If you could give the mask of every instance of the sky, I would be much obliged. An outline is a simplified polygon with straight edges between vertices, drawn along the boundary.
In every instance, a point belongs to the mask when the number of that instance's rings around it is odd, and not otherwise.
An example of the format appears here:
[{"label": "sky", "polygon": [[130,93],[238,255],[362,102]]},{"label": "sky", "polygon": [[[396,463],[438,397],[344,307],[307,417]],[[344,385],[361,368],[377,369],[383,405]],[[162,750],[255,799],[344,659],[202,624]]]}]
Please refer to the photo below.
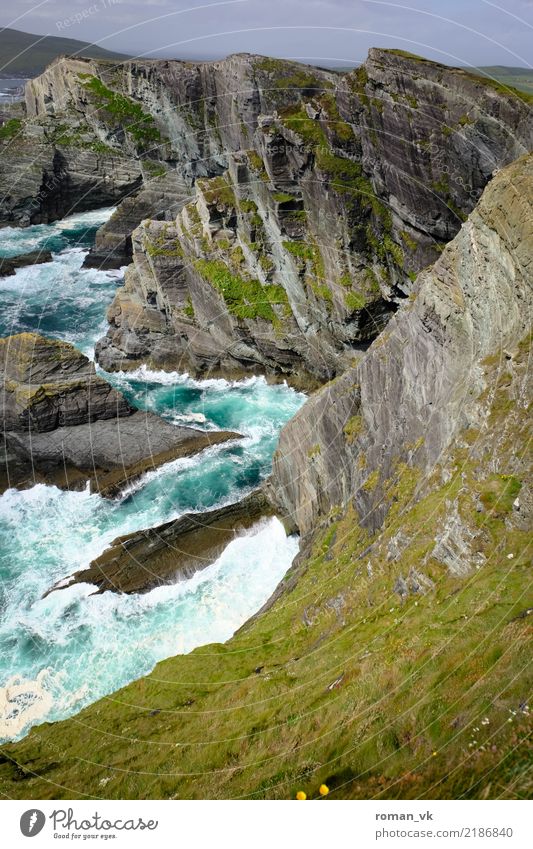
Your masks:
[{"label": "sky", "polygon": [[369,46],[401,48],[447,64],[473,66],[497,64],[532,67],[533,63],[533,0],[401,0],[45,0],[1,0],[0,25],[38,34],[66,36],[137,56],[211,59],[238,52],[257,53],[340,67],[359,63],[365,59]]}]

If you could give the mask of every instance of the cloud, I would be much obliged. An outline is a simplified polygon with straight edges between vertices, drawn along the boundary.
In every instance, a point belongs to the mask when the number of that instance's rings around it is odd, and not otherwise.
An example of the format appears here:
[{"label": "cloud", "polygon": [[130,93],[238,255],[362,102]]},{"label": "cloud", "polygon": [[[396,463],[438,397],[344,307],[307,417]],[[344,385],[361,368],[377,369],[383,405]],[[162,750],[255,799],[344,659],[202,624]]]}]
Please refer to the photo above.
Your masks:
[{"label": "cloud", "polygon": [[370,46],[399,47],[451,64],[488,64],[533,65],[533,10],[531,2],[518,0],[449,0],[445,5],[439,0],[286,0],[246,0],[242,2],[221,2],[208,8],[204,0],[49,0],[39,3],[2,0],[2,24],[42,34],[57,34],[56,23],[94,4],[99,9],[69,28],[69,37],[98,43],[105,47],[138,55],[160,55],[179,58],[215,58],[234,52],[250,52],[295,57],[309,61],[344,64],[363,60]]}]

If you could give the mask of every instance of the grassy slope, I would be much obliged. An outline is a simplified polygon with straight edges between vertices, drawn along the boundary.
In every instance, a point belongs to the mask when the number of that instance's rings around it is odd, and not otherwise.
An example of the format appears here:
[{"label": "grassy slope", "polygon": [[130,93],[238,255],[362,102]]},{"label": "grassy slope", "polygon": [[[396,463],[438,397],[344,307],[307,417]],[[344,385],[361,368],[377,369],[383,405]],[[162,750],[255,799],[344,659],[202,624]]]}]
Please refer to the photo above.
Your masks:
[{"label": "grassy slope", "polygon": [[75,39],[52,36],[43,36],[27,33],[12,29],[5,28],[0,30],[0,69],[3,76],[15,75],[26,75],[35,76],[41,73],[50,62],[60,55],[74,55],[113,60],[127,60],[126,55],[110,51]]},{"label": "grassy slope", "polygon": [[[5,747],[0,765],[0,791],[10,797],[122,797],[189,798],[223,797],[288,798],[301,788],[312,797],[323,780],[333,789],[332,797],[512,797],[532,794],[529,736],[532,724],[526,705],[531,681],[527,674],[531,629],[526,610],[532,606],[527,534],[517,526],[513,504],[526,473],[528,407],[517,399],[523,395],[530,344],[523,344],[510,372],[507,359],[495,357],[485,365],[489,388],[481,398],[490,414],[485,432],[468,431],[445,462],[452,476],[445,484],[440,470],[435,470],[428,493],[415,502],[412,497],[420,477],[413,469],[401,468],[389,494],[394,506],[382,532],[372,539],[359,528],[354,513],[333,517],[318,530],[311,552],[298,564],[299,580],[266,612],[224,645],[210,645],[159,664],[151,675],[98,702],[69,721],[39,727],[20,743]],[[477,536],[471,547],[486,556],[485,566],[460,580],[429,555],[453,499]],[[434,582],[434,589],[401,602],[393,586],[413,566]],[[386,559],[388,541],[400,531],[409,542],[398,561]]]}]

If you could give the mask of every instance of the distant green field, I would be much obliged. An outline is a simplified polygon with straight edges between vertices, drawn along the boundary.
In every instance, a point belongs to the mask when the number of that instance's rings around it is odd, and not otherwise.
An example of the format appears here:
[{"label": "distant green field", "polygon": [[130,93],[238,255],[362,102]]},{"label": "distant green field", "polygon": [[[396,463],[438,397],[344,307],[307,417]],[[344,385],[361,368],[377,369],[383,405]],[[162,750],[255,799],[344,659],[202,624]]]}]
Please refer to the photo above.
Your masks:
[{"label": "distant green field", "polygon": [[533,69],[515,67],[495,66],[487,66],[476,69],[468,69],[475,73],[476,71],[494,79],[503,84],[513,87],[528,94],[533,95]]},{"label": "distant green field", "polygon": [[113,60],[124,60],[130,57],[123,54],[112,52],[84,42],[73,39],[51,36],[43,36],[27,33],[12,29],[5,28],[0,30],[0,77],[31,77],[40,74],[48,64],[61,55],[74,55]]}]

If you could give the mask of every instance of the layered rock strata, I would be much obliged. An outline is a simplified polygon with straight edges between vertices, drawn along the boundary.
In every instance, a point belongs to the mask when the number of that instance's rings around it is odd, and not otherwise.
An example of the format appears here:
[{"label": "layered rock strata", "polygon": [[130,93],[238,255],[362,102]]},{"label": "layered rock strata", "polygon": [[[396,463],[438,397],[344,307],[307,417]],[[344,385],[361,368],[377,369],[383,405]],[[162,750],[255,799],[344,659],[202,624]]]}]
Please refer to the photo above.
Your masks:
[{"label": "layered rock strata", "polygon": [[320,518],[353,502],[361,523],[372,530],[379,528],[391,506],[390,493],[405,467],[416,469],[427,476],[460,430],[487,427],[479,397],[485,388],[483,362],[503,348],[511,366],[516,345],[530,329],[533,300],[532,274],[533,238],[533,155],[526,155],[499,172],[488,185],[478,205],[433,267],[419,275],[417,297],[404,305],[357,365],[315,394],[282,431],[274,459],[272,485],[279,506],[303,535],[310,533]]},{"label": "layered rock strata", "polygon": [[175,427],[153,414],[134,410],[120,393],[96,373],[94,364],[69,344],[43,338],[30,333],[0,339],[0,406],[2,421],[2,461],[0,480],[2,489],[44,482],[71,489],[83,487],[89,481],[92,489],[106,496],[114,495],[144,472],[171,460],[192,454],[240,435],[225,431],[207,433],[186,427]]}]

